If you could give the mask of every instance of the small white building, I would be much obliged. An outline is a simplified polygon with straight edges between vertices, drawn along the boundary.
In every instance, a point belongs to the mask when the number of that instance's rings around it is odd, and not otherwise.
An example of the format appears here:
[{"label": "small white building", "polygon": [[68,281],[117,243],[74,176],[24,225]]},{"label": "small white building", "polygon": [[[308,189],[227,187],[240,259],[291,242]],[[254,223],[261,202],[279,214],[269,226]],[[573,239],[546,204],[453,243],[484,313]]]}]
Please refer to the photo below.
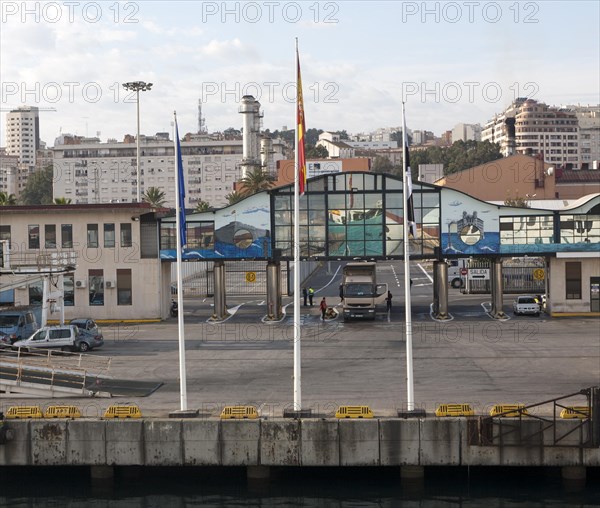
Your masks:
[{"label": "small white building", "polygon": [[161,266],[158,241],[158,219],[169,210],[152,208],[149,204],[115,204],[7,206],[1,208],[0,240],[10,243],[9,256],[4,252],[1,274],[1,285],[5,292],[13,291],[10,295],[3,294],[3,301],[19,305],[42,304],[42,278],[35,273],[37,269],[40,273],[65,259],[74,264],[75,270],[64,275],[65,305],[65,318],[90,317],[100,320],[157,319],[168,317],[170,292],[159,291],[164,280],[167,288],[170,282],[170,265]]}]

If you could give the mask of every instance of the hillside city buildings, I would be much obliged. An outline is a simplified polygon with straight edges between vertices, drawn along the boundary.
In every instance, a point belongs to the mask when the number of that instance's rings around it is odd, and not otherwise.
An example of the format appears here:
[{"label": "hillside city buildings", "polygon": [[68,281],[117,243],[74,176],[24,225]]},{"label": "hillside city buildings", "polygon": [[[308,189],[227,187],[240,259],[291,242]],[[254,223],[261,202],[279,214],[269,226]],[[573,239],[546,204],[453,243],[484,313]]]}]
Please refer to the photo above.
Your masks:
[{"label": "hillside city buildings", "polygon": [[[6,114],[6,147],[0,150],[0,191],[19,197],[30,175],[51,163],[54,171],[53,197],[70,199],[72,204],[134,203],[137,197],[136,138],[128,134],[119,142],[113,139],[103,142],[99,139],[64,134],[58,137],[52,148],[46,149],[40,138],[40,110],[35,107],[20,107]],[[504,156],[519,154],[543,157],[544,162],[562,170],[556,180],[569,179],[575,187],[585,180],[598,180],[576,171],[597,169],[600,158],[600,106],[584,106],[552,107],[534,100],[522,98],[516,100],[484,125],[460,123],[437,138],[431,130],[409,130],[412,147],[424,149],[430,146],[447,146],[456,141],[482,140],[498,143]],[[243,125],[243,136],[226,136],[220,133],[209,134],[205,132],[185,135],[181,143],[187,194],[185,207],[194,208],[201,200],[216,208],[227,205],[227,196],[235,190],[235,183],[257,167],[277,177],[280,161],[291,159],[293,148],[280,139],[273,139],[261,133],[263,116],[260,103],[251,96],[243,96],[239,109]],[[388,127],[342,139],[339,133],[324,131],[316,142],[328,150],[330,160],[384,157],[397,167],[402,164],[402,148],[398,143],[401,127]],[[165,193],[165,206],[175,206],[174,148],[170,133],[158,133],[153,136],[140,135],[140,183],[142,193],[154,186]],[[425,168],[419,172],[423,181],[434,181],[445,173],[443,167],[434,170]]]}]

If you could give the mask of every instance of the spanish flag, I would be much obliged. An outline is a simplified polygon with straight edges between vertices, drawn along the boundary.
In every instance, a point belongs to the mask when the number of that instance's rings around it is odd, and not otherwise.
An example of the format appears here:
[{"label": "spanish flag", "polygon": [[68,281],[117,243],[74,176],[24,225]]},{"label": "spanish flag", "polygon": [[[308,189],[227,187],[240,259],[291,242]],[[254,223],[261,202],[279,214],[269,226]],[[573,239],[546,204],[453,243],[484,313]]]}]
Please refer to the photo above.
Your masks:
[{"label": "spanish flag", "polygon": [[301,79],[299,56],[297,47],[296,49],[297,65],[297,128],[296,132],[297,138],[297,161],[299,195],[303,195],[306,188],[306,162],[304,141],[305,127],[305,123],[304,106]]}]

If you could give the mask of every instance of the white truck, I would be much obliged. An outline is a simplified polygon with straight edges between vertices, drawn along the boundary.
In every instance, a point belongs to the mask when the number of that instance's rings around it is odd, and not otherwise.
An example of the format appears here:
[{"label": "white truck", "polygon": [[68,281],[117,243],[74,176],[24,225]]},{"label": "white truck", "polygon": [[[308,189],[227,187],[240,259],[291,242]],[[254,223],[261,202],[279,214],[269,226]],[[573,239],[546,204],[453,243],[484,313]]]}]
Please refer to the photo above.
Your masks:
[{"label": "white truck", "polygon": [[375,319],[376,310],[376,306],[383,303],[387,297],[388,288],[388,284],[377,284],[376,277],[376,262],[352,262],[343,267],[343,273],[342,287],[343,305],[343,317],[345,321],[353,318],[364,319]]},{"label": "white truck", "polygon": [[469,263],[469,258],[460,258],[458,259],[451,259],[447,260],[448,266],[448,281],[452,288],[458,289],[463,287],[465,284],[466,275],[462,275],[461,270],[468,267]]}]

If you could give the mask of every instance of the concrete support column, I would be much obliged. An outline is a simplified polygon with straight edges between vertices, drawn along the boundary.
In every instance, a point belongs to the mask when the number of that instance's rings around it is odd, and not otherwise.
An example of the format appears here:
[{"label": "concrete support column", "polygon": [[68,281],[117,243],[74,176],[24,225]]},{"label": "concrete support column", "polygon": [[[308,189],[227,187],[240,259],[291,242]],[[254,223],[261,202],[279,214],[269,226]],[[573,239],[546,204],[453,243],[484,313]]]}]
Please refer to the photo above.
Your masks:
[{"label": "concrete support column", "polygon": [[269,261],[267,265],[267,311],[268,319],[273,320],[280,320],[282,317],[282,306],[281,283],[281,267],[279,261]]},{"label": "concrete support column", "polygon": [[502,263],[501,258],[497,258],[491,261],[491,287],[492,305],[491,314],[493,318],[498,319],[506,318],[506,316],[503,310],[503,286]]},{"label": "concrete support column", "polygon": [[437,319],[449,319],[448,308],[448,266],[446,262],[442,261],[434,261],[434,317]]},{"label": "concrete support column", "polygon": [[213,319],[221,320],[228,316],[226,305],[225,274],[225,265],[224,261],[215,261],[213,274],[214,280],[214,308]]}]

